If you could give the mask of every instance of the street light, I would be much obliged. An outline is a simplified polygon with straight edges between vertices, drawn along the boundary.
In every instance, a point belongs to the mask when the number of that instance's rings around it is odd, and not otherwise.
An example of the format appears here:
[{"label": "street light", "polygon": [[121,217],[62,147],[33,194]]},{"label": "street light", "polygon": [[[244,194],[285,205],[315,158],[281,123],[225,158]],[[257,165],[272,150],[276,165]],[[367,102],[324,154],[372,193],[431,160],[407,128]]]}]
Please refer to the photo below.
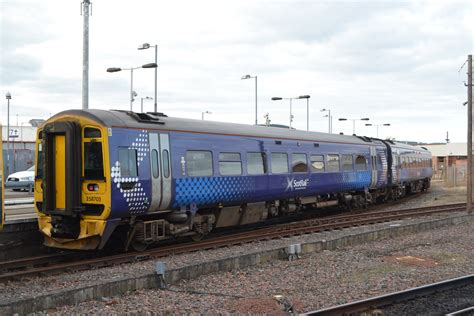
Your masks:
[{"label": "street light", "polygon": [[300,99],[306,99],[307,101],[307,131],[309,131],[309,101],[310,95],[304,95],[297,97]]},{"label": "street light", "polygon": [[[150,45],[149,43],[145,43],[138,47],[138,50],[143,50],[147,49],[151,47],[155,47],[155,64],[157,65],[157,49],[158,45]],[[154,101],[154,112],[157,112],[157,66],[155,67],[155,82]]]},{"label": "street light", "polygon": [[291,130],[292,126],[292,122],[294,118],[293,114],[292,113],[292,100],[299,99],[307,99],[307,129],[309,129],[309,100],[310,96],[308,95],[301,95],[303,96],[288,98],[276,97],[272,97],[271,99],[272,101],[283,100],[289,100],[290,102],[290,123],[289,127]]},{"label": "street light", "polygon": [[332,120],[331,111],[330,109],[326,109],[324,108],[319,111],[324,112],[328,112],[328,115],[323,116],[326,117],[328,117],[328,128],[330,135],[332,132]]},{"label": "street light", "polygon": [[241,80],[252,79],[250,78],[255,78],[255,125],[259,124],[258,123],[257,108],[257,76],[252,76],[248,74],[241,78]]},{"label": "street light", "polygon": [[342,118],[337,119],[340,121],[344,121],[351,120],[353,121],[353,134],[355,134],[355,121],[361,120],[362,121],[367,121],[371,120],[368,118],[354,119]]},{"label": "street light", "polygon": [[145,97],[141,97],[141,113],[145,113],[143,111],[143,101],[144,99],[146,100],[150,100],[154,98],[147,96]]},{"label": "street light", "polygon": [[111,73],[115,72],[119,72],[123,70],[130,70],[131,74],[130,87],[130,111],[133,111],[132,104],[134,100],[133,81],[133,70],[141,68],[149,69],[150,68],[156,68],[158,64],[154,63],[149,63],[138,67],[124,68],[113,67],[107,68],[107,72]]},{"label": "street light", "polygon": [[[6,93],[7,105],[7,176],[9,175],[10,157],[9,149],[10,147],[10,141],[9,143],[10,137],[10,132],[9,115],[10,101],[12,97],[10,92],[8,92]],[[5,179],[3,179],[1,180],[5,181]]]},{"label": "street light", "polygon": [[206,112],[202,112],[202,120],[204,120],[204,115],[207,114],[212,114],[212,112],[208,111],[204,111]]},{"label": "street light", "polygon": [[379,136],[378,134],[379,126],[388,126],[392,125],[388,123],[382,124],[373,124],[367,123],[369,124],[365,124],[365,126],[376,126],[377,134],[377,139]]}]

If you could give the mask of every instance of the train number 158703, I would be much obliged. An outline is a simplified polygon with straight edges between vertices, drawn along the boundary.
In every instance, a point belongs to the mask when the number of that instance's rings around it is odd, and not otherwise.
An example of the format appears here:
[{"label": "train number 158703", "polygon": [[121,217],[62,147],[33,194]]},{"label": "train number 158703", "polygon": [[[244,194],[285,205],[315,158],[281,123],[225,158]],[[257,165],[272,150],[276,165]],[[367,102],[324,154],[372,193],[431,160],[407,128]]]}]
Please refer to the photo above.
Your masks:
[{"label": "train number 158703", "polygon": [[86,201],[89,202],[101,202],[101,197],[99,196],[86,196]]}]

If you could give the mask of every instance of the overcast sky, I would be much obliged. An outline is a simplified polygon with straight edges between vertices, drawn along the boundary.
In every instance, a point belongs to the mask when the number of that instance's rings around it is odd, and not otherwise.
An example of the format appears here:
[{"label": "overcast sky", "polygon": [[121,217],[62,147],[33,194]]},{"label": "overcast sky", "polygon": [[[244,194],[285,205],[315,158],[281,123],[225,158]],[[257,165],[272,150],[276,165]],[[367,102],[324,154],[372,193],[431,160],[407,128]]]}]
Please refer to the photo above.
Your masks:
[{"label": "overcast sky", "polygon": [[[269,113],[272,123],[289,125],[289,100],[271,101],[271,97],[295,97],[310,94],[310,130],[328,132],[328,121],[320,109],[329,108],[333,117],[333,133],[352,134],[352,121],[340,122],[338,118],[370,118],[372,124],[390,123],[391,127],[379,127],[379,137],[428,142],[443,142],[447,131],[452,142],[466,142],[466,108],[461,105],[468,99],[465,85],[467,66],[458,72],[468,55],[473,53],[474,1],[381,1],[262,1],[152,1],[92,0],[93,13],[90,19],[90,108],[129,110],[130,71],[107,73],[106,68],[138,66],[154,61],[154,49],[136,50],[141,43],[158,44],[158,110],[170,116],[201,119],[201,111],[211,111],[205,118],[211,120],[253,124],[255,119],[255,81],[239,79],[245,74],[258,75],[258,121],[264,123],[264,113]],[[81,109],[82,63],[82,20],[79,0],[0,0],[0,24],[1,48],[0,65],[1,109],[2,123],[6,125],[6,101],[4,95],[9,90],[12,95],[10,117],[11,123],[26,122],[31,118],[46,118],[51,114],[71,108]],[[134,72],[134,89],[138,94],[133,110],[140,110],[140,97],[154,96],[154,69],[139,69]],[[306,130],[306,100],[294,100],[293,105],[294,127]],[[356,134],[376,137],[376,128],[363,126],[368,122],[356,121]],[[145,100],[145,111],[153,110],[153,101]]]}]

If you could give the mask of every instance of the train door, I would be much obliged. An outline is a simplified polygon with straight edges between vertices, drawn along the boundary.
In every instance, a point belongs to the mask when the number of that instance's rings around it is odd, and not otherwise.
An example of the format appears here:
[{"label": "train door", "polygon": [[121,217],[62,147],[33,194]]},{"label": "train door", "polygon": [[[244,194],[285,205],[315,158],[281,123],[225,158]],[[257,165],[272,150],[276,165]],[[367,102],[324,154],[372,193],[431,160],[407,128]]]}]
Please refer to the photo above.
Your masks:
[{"label": "train door", "polygon": [[161,153],[162,185],[162,198],[161,200],[160,209],[164,210],[168,208],[171,201],[171,176],[170,149],[169,134],[161,133],[160,136]]},{"label": "train door", "polygon": [[150,206],[150,210],[151,212],[159,210],[163,210],[168,208],[171,200],[171,173],[170,154],[169,135],[164,133],[149,133],[150,149],[150,153],[151,157],[150,161],[151,165],[152,193],[152,200]]},{"label": "train door", "polygon": [[160,157],[159,134],[157,133],[149,133],[150,151],[151,172],[152,186],[152,199],[149,210],[152,212],[158,210],[161,202],[162,192],[162,183],[160,165]]},{"label": "train door", "polygon": [[400,166],[399,168],[400,162],[400,158],[397,152],[392,151],[393,155],[392,170],[392,182],[393,184],[397,184],[399,179],[399,174]]},{"label": "train door", "polygon": [[377,157],[376,148],[372,146],[370,147],[371,165],[371,183],[370,187],[373,188],[375,188],[377,183],[377,165],[376,160],[377,162]]},{"label": "train door", "polygon": [[42,132],[42,138],[45,162],[44,160],[45,169],[44,171],[46,179],[52,179],[44,183],[43,194],[43,211],[49,212],[62,211],[63,215],[77,216],[77,210],[81,209],[80,193],[81,189],[81,151],[80,144],[81,134],[79,125],[72,122],[55,122],[45,126]]}]

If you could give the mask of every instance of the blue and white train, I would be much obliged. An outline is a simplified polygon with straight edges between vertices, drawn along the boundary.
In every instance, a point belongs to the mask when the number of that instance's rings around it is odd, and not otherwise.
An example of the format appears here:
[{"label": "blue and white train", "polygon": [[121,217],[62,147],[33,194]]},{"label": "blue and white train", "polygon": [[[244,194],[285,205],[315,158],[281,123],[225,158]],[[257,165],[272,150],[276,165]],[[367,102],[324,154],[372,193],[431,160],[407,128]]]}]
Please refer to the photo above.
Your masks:
[{"label": "blue and white train", "polygon": [[126,246],[141,249],[154,242],[178,236],[190,236],[195,239],[201,238],[215,228],[249,224],[297,211],[337,205],[360,207],[381,200],[396,199],[408,193],[429,189],[432,172],[430,152],[426,149],[389,141],[359,136],[338,135],[279,128],[173,118],[159,113],[138,113],[122,111],[87,110],[72,110],[60,113],[51,118],[38,129],[35,187],[35,204],[39,217],[39,225],[47,246],[74,249],[101,249],[112,239],[123,238]]}]

